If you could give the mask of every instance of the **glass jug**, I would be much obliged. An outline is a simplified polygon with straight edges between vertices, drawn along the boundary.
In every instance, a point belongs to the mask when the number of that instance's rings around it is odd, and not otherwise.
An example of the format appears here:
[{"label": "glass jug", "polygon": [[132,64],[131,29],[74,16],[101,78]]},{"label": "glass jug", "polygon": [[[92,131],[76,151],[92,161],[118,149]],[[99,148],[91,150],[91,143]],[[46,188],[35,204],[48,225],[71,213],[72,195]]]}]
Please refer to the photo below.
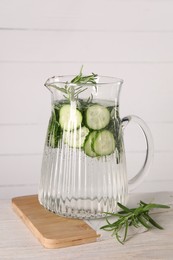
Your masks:
[{"label": "glass jug", "polygon": [[[70,83],[74,76],[62,76],[49,78],[44,85],[50,90],[52,99],[52,110],[49,122],[43,155],[41,175],[38,196],[40,204],[49,210],[61,216],[80,218],[97,218],[104,217],[106,212],[117,212],[117,201],[126,205],[128,197],[128,191],[132,190],[141,182],[148,171],[153,153],[153,144],[150,131],[144,121],[138,117],[134,116],[128,116],[122,119],[119,117],[119,96],[123,80],[112,77],[97,76],[97,83],[80,84]],[[146,140],[146,156],[144,164],[139,172],[132,179],[128,181],[126,167],[126,161],[123,137],[123,133],[128,123],[133,121],[137,123],[141,128]]]}]

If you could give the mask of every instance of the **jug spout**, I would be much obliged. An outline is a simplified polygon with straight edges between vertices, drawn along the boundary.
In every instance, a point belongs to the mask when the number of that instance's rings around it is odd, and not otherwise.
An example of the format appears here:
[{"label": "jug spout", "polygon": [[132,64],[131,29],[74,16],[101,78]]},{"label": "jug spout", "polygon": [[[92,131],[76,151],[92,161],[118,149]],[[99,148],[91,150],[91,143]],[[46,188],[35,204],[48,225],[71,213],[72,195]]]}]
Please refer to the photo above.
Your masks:
[{"label": "jug spout", "polygon": [[61,97],[60,98],[61,94],[65,94],[65,87],[67,83],[68,82],[62,82],[64,81],[60,79],[62,78],[61,76],[57,77],[58,76],[54,76],[52,77],[47,79],[47,80],[44,85],[51,93],[51,95],[52,101],[60,99],[63,99],[63,96]]},{"label": "jug spout", "polygon": [[58,78],[55,76],[48,78],[46,82],[45,81],[44,85],[51,93],[53,93],[56,88],[56,85],[58,81]]}]

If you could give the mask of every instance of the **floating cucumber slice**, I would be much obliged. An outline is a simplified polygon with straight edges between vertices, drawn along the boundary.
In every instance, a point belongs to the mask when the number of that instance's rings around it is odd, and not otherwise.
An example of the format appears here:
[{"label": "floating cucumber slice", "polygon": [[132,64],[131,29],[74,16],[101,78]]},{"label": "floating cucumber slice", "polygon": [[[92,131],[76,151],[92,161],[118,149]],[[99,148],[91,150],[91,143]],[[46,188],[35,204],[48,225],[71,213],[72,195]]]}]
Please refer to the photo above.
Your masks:
[{"label": "floating cucumber slice", "polygon": [[84,142],[86,137],[89,133],[89,129],[84,126],[85,127],[82,127],[76,130],[76,129],[73,131],[64,131],[63,133],[63,137],[64,143],[68,144],[71,147],[78,148],[83,147]]},{"label": "floating cucumber slice", "polygon": [[100,156],[109,155],[114,152],[115,148],[115,140],[113,135],[110,131],[106,130],[102,130],[101,132],[100,130],[98,134],[97,134],[93,144],[93,148],[96,154]]},{"label": "floating cucumber slice", "polygon": [[104,128],[109,124],[110,118],[110,114],[109,110],[105,107],[101,105],[97,104],[90,106],[86,111],[86,123],[89,128],[95,130],[99,130]]},{"label": "floating cucumber slice", "polygon": [[66,104],[61,107],[59,113],[59,121],[60,125],[63,130],[70,131],[79,127],[80,127],[82,120],[82,116],[81,112],[77,109],[72,107],[70,104]]},{"label": "floating cucumber slice", "polygon": [[97,155],[93,150],[93,148],[92,147],[97,134],[97,131],[94,131],[90,133],[86,140],[84,144],[84,150],[85,154],[86,154],[91,157],[96,157]]}]

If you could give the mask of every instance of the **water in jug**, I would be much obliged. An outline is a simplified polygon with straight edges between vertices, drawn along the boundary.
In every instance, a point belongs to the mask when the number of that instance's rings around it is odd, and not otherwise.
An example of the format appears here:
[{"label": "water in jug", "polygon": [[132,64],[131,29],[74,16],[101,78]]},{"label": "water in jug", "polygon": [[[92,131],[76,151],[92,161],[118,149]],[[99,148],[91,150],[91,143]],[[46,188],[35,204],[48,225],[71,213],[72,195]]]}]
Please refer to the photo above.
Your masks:
[{"label": "water in jug", "polygon": [[[153,153],[153,145],[150,131],[145,122],[137,116],[128,116],[121,119],[119,113],[119,98],[123,80],[113,77],[100,76],[93,73],[84,77],[81,71],[78,76],[60,76],[49,78],[44,85],[50,90],[51,96],[51,113],[46,138],[43,156],[38,196],[40,203],[49,210],[59,215],[67,217],[84,218],[97,218],[104,217],[106,212],[111,212],[113,213],[117,211],[117,202],[126,205],[128,197],[128,192],[132,190],[141,182],[148,171],[151,161]],[[131,180],[128,180],[126,165],[126,158],[123,138],[124,130],[130,121],[138,124],[144,135],[146,142],[146,157],[141,169]]]}]

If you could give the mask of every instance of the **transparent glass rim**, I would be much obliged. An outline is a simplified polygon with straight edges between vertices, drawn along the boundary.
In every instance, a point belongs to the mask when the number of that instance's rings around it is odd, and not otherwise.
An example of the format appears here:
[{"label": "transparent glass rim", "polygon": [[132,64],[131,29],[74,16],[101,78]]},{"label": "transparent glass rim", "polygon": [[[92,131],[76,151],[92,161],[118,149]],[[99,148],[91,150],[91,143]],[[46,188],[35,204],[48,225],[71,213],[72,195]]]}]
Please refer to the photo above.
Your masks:
[{"label": "transparent glass rim", "polygon": [[89,83],[87,84],[80,84],[72,83],[67,81],[67,78],[72,79],[77,75],[61,75],[59,76],[55,76],[48,78],[47,82],[46,80],[45,86],[48,86],[53,83],[56,83],[70,85],[98,85],[96,86],[103,85],[109,85],[118,84],[122,85],[123,84],[123,80],[121,78],[109,76],[97,75],[99,82],[96,82],[96,84]]}]

